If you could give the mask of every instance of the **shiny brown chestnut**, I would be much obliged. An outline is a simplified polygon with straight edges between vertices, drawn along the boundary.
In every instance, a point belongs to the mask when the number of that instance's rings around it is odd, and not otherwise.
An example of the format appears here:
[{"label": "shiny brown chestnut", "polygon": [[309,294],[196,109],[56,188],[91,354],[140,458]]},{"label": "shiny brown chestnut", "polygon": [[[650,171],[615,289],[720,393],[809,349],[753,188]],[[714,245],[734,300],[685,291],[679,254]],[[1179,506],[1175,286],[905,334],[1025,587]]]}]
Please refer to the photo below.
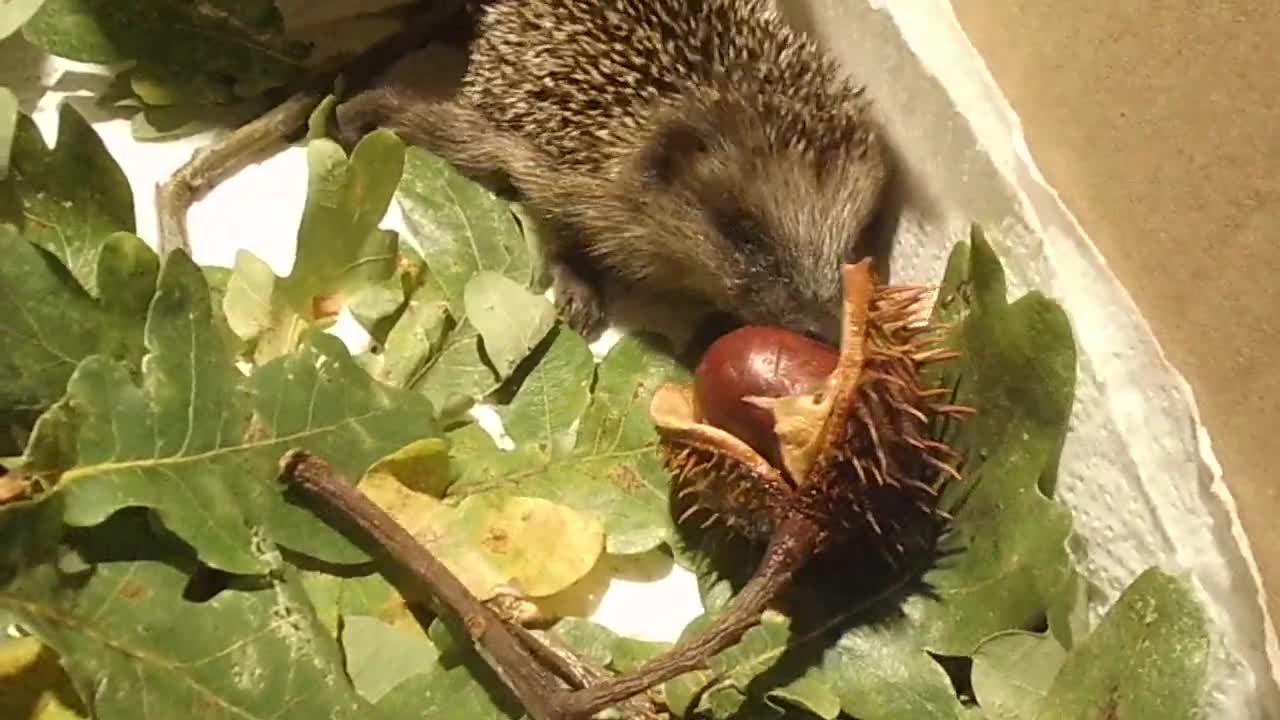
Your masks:
[{"label": "shiny brown chestnut", "polygon": [[696,411],[704,422],[724,430],[744,441],[777,468],[782,464],[779,443],[773,427],[774,419],[772,411],[760,405],[754,398],[772,399],[811,393],[819,389],[835,369],[839,357],[836,349],[805,336],[777,326],[745,326],[719,338],[707,349],[694,372],[694,399]]}]

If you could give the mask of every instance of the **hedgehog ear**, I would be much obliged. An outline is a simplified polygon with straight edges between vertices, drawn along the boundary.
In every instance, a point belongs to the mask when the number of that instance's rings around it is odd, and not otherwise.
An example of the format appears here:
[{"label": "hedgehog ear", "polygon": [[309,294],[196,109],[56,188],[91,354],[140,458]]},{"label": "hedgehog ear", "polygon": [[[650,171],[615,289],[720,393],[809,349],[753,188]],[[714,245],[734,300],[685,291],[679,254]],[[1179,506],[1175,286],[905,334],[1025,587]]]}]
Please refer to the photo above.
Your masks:
[{"label": "hedgehog ear", "polygon": [[666,186],[674,184],[690,170],[711,147],[710,139],[703,129],[683,118],[674,117],[660,123],[641,152],[639,160],[641,176],[649,183]]}]

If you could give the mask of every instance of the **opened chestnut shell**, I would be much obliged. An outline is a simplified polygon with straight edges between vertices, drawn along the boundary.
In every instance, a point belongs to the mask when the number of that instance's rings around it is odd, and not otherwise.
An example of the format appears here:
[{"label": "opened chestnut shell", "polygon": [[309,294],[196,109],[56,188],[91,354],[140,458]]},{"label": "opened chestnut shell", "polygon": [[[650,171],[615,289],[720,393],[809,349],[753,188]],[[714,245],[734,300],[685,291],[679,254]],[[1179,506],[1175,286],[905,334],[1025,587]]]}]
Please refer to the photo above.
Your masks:
[{"label": "opened chestnut shell", "polygon": [[811,341],[777,328],[747,327],[716,342],[704,357],[690,385],[666,384],[654,393],[649,412],[659,433],[659,447],[672,474],[676,506],[686,505],[679,522],[701,513],[705,528],[719,521],[732,530],[767,543],[753,575],[708,626],[629,673],[625,681],[633,693],[706,665],[707,659],[738,642],[813,556],[844,542],[865,540],[892,562],[902,555],[915,519],[932,521],[946,516],[937,508],[941,482],[956,476],[957,455],[945,444],[929,438],[934,419],[965,416],[973,410],[946,403],[947,388],[922,388],[921,366],[957,355],[938,346],[939,332],[925,320],[923,288],[877,287],[868,261],[842,267],[844,292],[840,350],[835,356]]},{"label": "opened chestnut shell", "polygon": [[717,522],[763,541],[787,520],[800,518],[817,530],[816,551],[854,535],[872,539],[888,556],[903,551],[902,532],[917,516],[941,517],[937,502],[942,482],[956,476],[957,455],[947,445],[929,438],[933,419],[968,415],[969,409],[947,404],[948,389],[922,387],[921,367],[957,355],[939,346],[938,328],[929,325],[923,304],[929,293],[918,287],[877,287],[868,261],[844,267],[844,318],[839,352],[780,328],[747,327],[714,342],[700,364],[692,385],[666,385],[656,393],[649,410],[661,437],[660,446],[673,475],[676,498],[686,503],[681,520],[702,513],[705,526]]}]

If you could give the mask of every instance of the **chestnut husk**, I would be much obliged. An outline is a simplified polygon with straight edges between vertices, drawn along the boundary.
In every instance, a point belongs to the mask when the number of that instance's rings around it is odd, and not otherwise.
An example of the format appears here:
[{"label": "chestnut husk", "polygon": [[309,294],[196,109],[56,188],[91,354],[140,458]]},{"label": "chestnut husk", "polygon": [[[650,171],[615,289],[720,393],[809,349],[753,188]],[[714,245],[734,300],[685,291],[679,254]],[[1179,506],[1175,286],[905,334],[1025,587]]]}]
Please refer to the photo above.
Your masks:
[{"label": "chestnut husk", "polygon": [[[604,687],[580,690],[577,707],[596,707],[600,699],[628,696],[685,673],[705,667],[710,657],[737,643],[813,557],[839,545],[867,543],[892,562],[905,553],[907,534],[922,526],[914,520],[946,520],[938,504],[944,482],[958,477],[958,455],[946,445],[928,438],[932,420],[968,416],[974,410],[949,403],[950,390],[922,388],[918,371],[927,364],[959,356],[941,346],[942,328],[927,323],[924,305],[929,291],[919,287],[878,287],[868,260],[843,267],[844,301],[841,344],[835,367],[820,383],[801,377],[805,391],[778,397],[742,396],[716,388],[695,388],[696,382],[717,382],[715,370],[695,373],[695,384],[664,384],[654,395],[649,410],[659,434],[659,447],[672,476],[680,523],[700,516],[703,528],[717,523],[746,537],[768,543],[753,575],[709,626]],[[772,460],[758,449],[763,444],[752,429],[745,440],[724,428],[740,400],[771,413],[777,452]],[[700,404],[717,397],[729,406],[708,412]]]},{"label": "chestnut husk", "polygon": [[[674,479],[674,494],[684,505],[682,520],[703,513],[703,526],[718,522],[755,540],[768,540],[787,518],[804,518],[816,528],[815,553],[842,541],[868,542],[890,560],[905,552],[904,533],[917,526],[919,516],[946,517],[937,504],[944,481],[959,477],[956,453],[946,445],[929,438],[931,418],[967,416],[971,410],[946,403],[949,389],[924,389],[918,376],[923,365],[959,356],[941,346],[941,329],[926,322],[924,306],[929,294],[925,287],[878,287],[868,261],[843,267],[845,294],[841,346],[835,368],[812,393],[743,399],[772,413],[781,462],[759,451],[760,442],[751,442],[708,421],[708,412],[692,399],[713,394],[689,385],[666,384],[656,392],[649,410],[661,437],[660,447]],[[714,373],[704,373],[697,381],[715,381]]]}]

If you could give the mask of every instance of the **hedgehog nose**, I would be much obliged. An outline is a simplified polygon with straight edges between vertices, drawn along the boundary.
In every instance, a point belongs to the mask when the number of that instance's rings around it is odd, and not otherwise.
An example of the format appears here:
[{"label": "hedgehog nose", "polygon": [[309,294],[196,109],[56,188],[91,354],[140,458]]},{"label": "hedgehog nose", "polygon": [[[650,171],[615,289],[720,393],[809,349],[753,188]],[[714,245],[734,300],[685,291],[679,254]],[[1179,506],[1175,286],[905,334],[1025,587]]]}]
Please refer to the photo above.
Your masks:
[{"label": "hedgehog nose", "polygon": [[797,325],[797,331],[816,341],[833,346],[838,346],[840,338],[839,318],[832,316],[809,317],[803,320]]}]

